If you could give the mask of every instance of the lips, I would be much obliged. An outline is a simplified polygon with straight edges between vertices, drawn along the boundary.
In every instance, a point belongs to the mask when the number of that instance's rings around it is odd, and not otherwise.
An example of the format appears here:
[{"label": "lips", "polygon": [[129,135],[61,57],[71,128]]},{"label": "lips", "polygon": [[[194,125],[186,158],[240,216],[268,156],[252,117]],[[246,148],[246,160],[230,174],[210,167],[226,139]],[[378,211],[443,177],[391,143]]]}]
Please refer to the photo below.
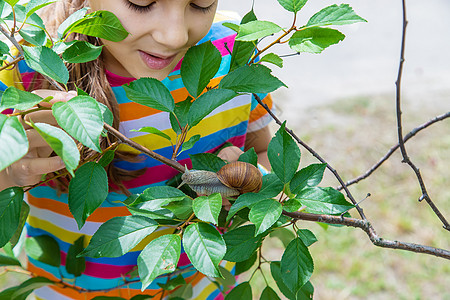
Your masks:
[{"label": "lips", "polygon": [[146,52],[139,50],[139,53],[143,61],[150,69],[159,70],[163,69],[170,65],[174,59],[176,55],[168,56],[161,56],[154,54],[150,54]]}]

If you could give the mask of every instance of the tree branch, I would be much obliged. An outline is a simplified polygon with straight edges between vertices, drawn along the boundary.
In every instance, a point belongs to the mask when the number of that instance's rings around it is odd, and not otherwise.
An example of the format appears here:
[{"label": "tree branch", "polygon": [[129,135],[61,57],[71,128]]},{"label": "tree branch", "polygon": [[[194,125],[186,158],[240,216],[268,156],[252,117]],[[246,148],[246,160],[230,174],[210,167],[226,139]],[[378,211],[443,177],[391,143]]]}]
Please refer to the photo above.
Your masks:
[{"label": "tree branch", "polygon": [[433,211],[438,217],[444,225],[445,229],[450,231],[450,225],[445,218],[440,212],[436,206],[432,201],[430,197],[426,188],[425,183],[423,179],[419,169],[410,159],[407,153],[403,136],[402,132],[401,103],[401,83],[404,60],[405,45],[406,29],[408,22],[406,19],[406,15],[405,0],[402,0],[402,14],[403,18],[402,35],[401,49],[400,54],[400,59],[398,71],[397,79],[395,83],[396,87],[396,104],[397,126],[399,145],[403,158],[402,162],[408,164],[413,170],[416,175],[418,181],[422,192],[422,194],[419,198],[419,202],[425,199]]},{"label": "tree branch", "polygon": [[423,253],[450,260],[450,251],[443,249],[412,243],[384,239],[378,236],[370,223],[366,220],[336,216],[325,215],[297,212],[289,212],[283,211],[283,214],[296,220],[301,220],[331,224],[338,224],[362,229],[368,236],[371,242],[376,246],[385,248],[398,249],[419,253]]}]

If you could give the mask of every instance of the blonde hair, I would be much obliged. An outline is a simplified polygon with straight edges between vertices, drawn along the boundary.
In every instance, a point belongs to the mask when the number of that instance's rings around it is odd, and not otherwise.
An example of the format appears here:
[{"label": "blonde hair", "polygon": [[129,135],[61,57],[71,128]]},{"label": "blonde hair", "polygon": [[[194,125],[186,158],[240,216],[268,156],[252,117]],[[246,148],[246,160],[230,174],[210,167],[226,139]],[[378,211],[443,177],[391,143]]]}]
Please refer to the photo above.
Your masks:
[{"label": "blonde hair", "polygon": [[[104,104],[110,109],[114,117],[112,126],[118,130],[120,117],[118,104],[111,87],[106,77],[104,64],[101,56],[95,60],[86,63],[66,64],[69,71],[69,80],[68,85],[69,89],[74,89],[77,87],[83,90],[99,102]],[[80,9],[87,7],[87,0],[60,0],[48,6],[39,13],[44,22],[49,33],[55,37],[59,25],[73,13]],[[122,182],[142,175],[145,169],[134,171],[127,171],[116,167],[111,163],[107,170],[110,180],[119,187],[122,192],[129,195],[129,191],[125,188]],[[68,41],[73,40],[80,40],[89,42],[97,46],[102,44],[100,39],[76,33],[69,36]],[[116,158],[133,162],[138,161],[137,155],[126,153],[120,153],[116,151]],[[95,154],[95,152],[81,145],[79,145],[82,160],[87,160]],[[100,143],[102,149],[105,149],[117,139],[109,134],[107,138],[102,137]],[[62,191],[66,190],[60,183],[57,188]],[[50,83],[46,82],[43,87],[51,88]],[[34,80],[34,82],[39,82],[39,80]],[[32,85],[29,89],[33,89]]]}]

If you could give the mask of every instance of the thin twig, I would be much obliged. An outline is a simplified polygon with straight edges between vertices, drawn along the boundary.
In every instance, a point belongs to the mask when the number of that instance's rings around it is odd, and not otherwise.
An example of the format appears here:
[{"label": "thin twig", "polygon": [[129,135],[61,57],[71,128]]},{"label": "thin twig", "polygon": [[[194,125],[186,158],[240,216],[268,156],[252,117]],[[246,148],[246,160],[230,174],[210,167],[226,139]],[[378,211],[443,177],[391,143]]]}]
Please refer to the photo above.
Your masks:
[{"label": "thin twig", "polygon": [[20,56],[16,58],[11,62],[6,64],[0,68],[0,71],[2,71],[6,69],[7,69],[12,66],[13,68],[10,69],[13,69],[15,65],[20,61],[24,59],[24,57],[22,56]]},{"label": "thin twig", "polygon": [[0,27],[0,32],[16,47],[22,57],[23,55],[24,57],[24,53],[22,48],[18,42],[14,37],[14,35],[11,35],[1,24]]},{"label": "thin twig", "polygon": [[[357,210],[363,220],[367,220],[366,219],[365,215],[361,207],[357,206],[357,202],[354,198],[351,193],[348,189],[338,172],[315,151],[308,145],[304,142],[289,128],[285,127],[286,132],[292,136],[296,140],[298,144],[302,145],[305,148],[315,157],[321,162],[326,164],[328,169],[332,172],[342,186],[343,186],[348,198],[352,201],[352,203],[356,205]],[[263,103],[259,96],[253,92],[253,95],[257,101],[270,115],[274,119],[277,124],[281,126],[283,124],[280,120],[272,111],[267,104]]]},{"label": "thin twig", "polygon": [[404,60],[406,29],[408,22],[406,18],[406,7],[405,0],[402,0],[402,14],[403,18],[401,50],[400,53],[400,59],[398,71],[397,79],[395,83],[396,87],[396,106],[397,126],[399,146],[402,154],[403,159],[402,162],[408,164],[413,170],[416,175],[418,181],[422,192],[422,194],[419,198],[419,202],[425,199],[433,211],[438,217],[444,225],[443,227],[450,232],[450,225],[432,201],[430,197],[426,188],[425,183],[423,179],[419,169],[410,159],[407,153],[403,137],[402,129],[401,106],[401,83]]},{"label": "thin twig", "polygon": [[331,224],[338,224],[362,229],[366,233],[373,244],[377,246],[385,248],[398,249],[419,253],[423,253],[450,260],[450,251],[443,249],[412,243],[384,239],[378,236],[370,223],[366,220],[336,216],[324,215],[307,213],[297,212],[289,212],[283,211],[283,214],[297,220],[301,220]]},{"label": "thin twig", "polygon": [[[397,144],[390,148],[388,152],[376,163],[369,169],[363,174],[353,179],[346,182],[346,186],[352,185],[368,177],[376,170],[400,147],[398,142]],[[403,139],[405,144],[410,138],[414,137],[417,133],[433,124],[443,120],[450,117],[450,111],[434,118],[410,131]],[[342,190],[343,186],[339,186],[335,189]]]}]

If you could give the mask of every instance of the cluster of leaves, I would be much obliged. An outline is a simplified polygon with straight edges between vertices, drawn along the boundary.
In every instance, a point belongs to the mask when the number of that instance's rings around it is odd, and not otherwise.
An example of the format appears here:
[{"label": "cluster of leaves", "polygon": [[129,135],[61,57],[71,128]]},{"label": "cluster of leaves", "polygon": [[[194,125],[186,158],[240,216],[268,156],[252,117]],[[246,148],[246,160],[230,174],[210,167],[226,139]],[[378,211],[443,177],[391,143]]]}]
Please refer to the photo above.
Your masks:
[{"label": "cluster of leaves", "polygon": [[[219,265],[222,260],[236,262],[236,275],[249,270],[256,262],[263,241],[269,236],[280,237],[286,248],[280,261],[269,262],[272,275],[283,294],[290,299],[303,299],[312,295],[313,287],[309,282],[314,266],[308,247],[317,240],[311,231],[296,228],[295,235],[285,227],[293,223],[282,213],[303,210],[311,213],[337,215],[342,214],[353,207],[339,192],[331,188],[318,187],[325,169],[325,164],[313,164],[298,171],[301,151],[282,125],[269,145],[268,154],[273,173],[263,177],[263,186],[260,192],[244,194],[235,199],[229,211],[222,210],[222,198],[220,194],[197,197],[170,186],[151,187],[138,195],[132,195],[124,203],[131,215],[111,219],[100,226],[84,250],[82,237],[69,248],[66,271],[79,277],[85,269],[84,257],[118,257],[128,252],[160,227],[174,227],[174,233],[160,236],[146,245],[138,259],[138,272],[143,291],[156,277],[175,271],[183,247],[196,270],[215,279],[218,286],[225,292],[228,285],[234,285],[233,275]],[[293,51],[317,53],[343,39],[343,35],[336,30],[322,26],[347,24],[363,21],[347,4],[329,6],[313,16],[306,25],[298,28],[294,25],[286,31],[272,22],[258,20],[252,11],[245,16],[240,24],[225,24],[237,32],[236,42],[232,51],[230,72],[221,80],[218,86],[209,86],[211,80],[220,68],[222,55],[210,41],[188,49],[181,68],[181,77],[190,95],[185,101],[176,103],[165,85],[153,78],[142,78],[124,86],[128,98],[137,103],[168,113],[176,139],[153,127],[145,127],[136,131],[159,135],[173,144],[173,158],[194,146],[201,136],[193,136],[186,142],[187,132],[218,107],[242,93],[269,93],[285,85],[262,63],[267,62],[282,66],[282,59],[274,53],[265,54],[257,64],[255,59],[271,47],[258,49],[259,41],[268,36],[282,32],[272,45],[287,37]],[[29,123],[63,160],[72,179],[69,186],[69,208],[80,229],[87,219],[106,199],[108,192],[108,179],[104,168],[113,160],[114,151],[101,152],[99,142],[104,122],[111,124],[112,114],[107,108],[79,90],[78,95],[69,101],[54,104],[51,109],[59,127],[41,123]],[[2,23],[14,22],[10,32],[18,32],[30,46],[22,46],[23,58],[29,66],[45,76],[66,86],[68,79],[68,73],[64,63],[81,63],[97,58],[102,48],[80,41],[67,41],[70,34],[80,33],[114,41],[121,41],[127,34],[116,17],[109,12],[99,11],[86,15],[86,8],[74,13],[58,29],[58,40],[52,39],[46,32],[44,24],[35,11],[54,1],[35,0],[22,7],[15,1],[0,1]],[[20,265],[11,250],[17,242],[29,210],[28,205],[23,201],[24,189],[19,187],[13,187],[0,192],[0,247],[4,247],[5,255],[0,255],[0,265]],[[5,141],[0,147],[0,171],[24,156],[28,150],[28,141],[23,127],[17,116],[0,115],[0,140]],[[60,267],[59,246],[49,235],[26,239],[27,253],[34,259]],[[2,95],[0,109],[13,108],[23,112],[46,108],[38,104],[49,100],[10,86]],[[36,277],[1,293],[19,299],[39,287],[54,283],[47,279]],[[191,156],[194,169],[217,172],[226,162],[211,154],[197,154]],[[245,282],[238,285],[227,295],[228,299],[251,299],[252,292],[250,282]],[[80,162],[79,152],[73,139],[100,153],[95,160]],[[183,285],[179,297],[188,297],[189,292],[182,276],[176,276],[160,287],[170,290]],[[305,0],[277,0],[285,9],[296,14],[306,4]],[[252,148],[239,159],[256,165],[257,156]],[[262,295],[264,299],[279,299],[272,288],[267,286]],[[6,45],[0,44],[3,58],[14,57]],[[217,228],[229,228],[224,235]]]}]

